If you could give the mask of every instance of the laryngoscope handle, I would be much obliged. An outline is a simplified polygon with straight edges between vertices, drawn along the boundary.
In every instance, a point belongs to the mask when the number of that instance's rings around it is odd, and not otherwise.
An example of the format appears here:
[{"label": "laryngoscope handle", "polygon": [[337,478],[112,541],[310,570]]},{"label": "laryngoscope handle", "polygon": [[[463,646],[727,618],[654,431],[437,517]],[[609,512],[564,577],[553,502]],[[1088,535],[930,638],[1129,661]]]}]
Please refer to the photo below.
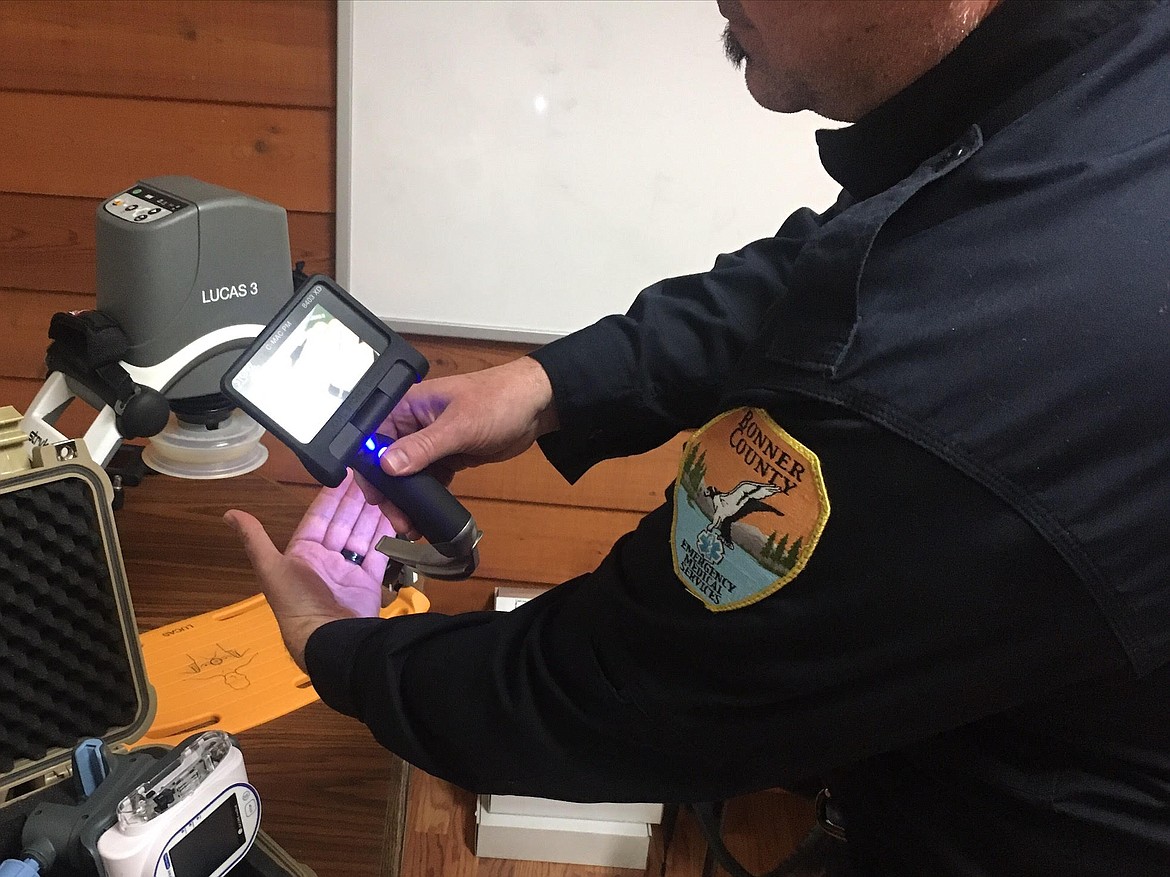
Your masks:
[{"label": "laryngoscope handle", "polygon": [[391,441],[383,436],[376,436],[360,449],[351,464],[353,469],[360,474],[388,500],[404,512],[410,519],[420,534],[438,551],[445,556],[453,557],[463,548],[461,536],[473,529],[471,514],[447,488],[433,476],[425,472],[402,476],[391,476],[382,469],[379,462],[380,455]]}]

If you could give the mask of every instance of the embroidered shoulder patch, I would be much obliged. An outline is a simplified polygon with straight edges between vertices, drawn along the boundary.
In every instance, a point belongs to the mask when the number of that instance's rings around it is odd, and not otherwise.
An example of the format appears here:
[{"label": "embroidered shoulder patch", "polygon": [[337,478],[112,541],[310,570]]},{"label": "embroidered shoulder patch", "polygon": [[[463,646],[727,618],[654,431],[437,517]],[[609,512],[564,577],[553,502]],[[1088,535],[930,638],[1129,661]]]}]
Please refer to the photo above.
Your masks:
[{"label": "embroidered shoulder patch", "polygon": [[744,408],[722,414],[694,433],[685,445],[676,484],[672,535],[675,572],[690,591],[713,612],[739,608],[767,597],[792,580],[801,571],[815,547],[829,515],[829,502],[817,456],[777,425],[762,408]]}]

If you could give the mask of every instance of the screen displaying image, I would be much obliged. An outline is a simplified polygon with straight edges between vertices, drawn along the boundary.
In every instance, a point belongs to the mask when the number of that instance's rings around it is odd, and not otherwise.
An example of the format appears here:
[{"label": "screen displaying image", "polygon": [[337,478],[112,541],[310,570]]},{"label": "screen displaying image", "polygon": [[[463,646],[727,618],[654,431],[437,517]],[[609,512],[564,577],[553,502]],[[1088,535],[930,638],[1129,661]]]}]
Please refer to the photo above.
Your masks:
[{"label": "screen displaying image", "polygon": [[378,353],[324,306],[316,303],[298,324],[282,326],[232,380],[233,388],[271,418],[300,443],[308,443],[314,438],[377,358]]},{"label": "screen displaying image", "polygon": [[205,877],[224,864],[245,842],[245,835],[236,801],[236,794],[232,794],[181,840],[170,849],[169,857],[175,877]]}]

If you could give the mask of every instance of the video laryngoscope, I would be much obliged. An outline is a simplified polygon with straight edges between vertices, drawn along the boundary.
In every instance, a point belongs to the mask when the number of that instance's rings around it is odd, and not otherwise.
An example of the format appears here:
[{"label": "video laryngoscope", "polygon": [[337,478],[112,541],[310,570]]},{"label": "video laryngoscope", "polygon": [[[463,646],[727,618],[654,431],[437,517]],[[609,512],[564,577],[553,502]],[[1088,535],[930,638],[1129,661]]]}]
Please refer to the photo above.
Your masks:
[{"label": "video laryngoscope", "polygon": [[430,547],[393,537],[383,538],[375,548],[395,561],[434,578],[460,579],[468,576],[476,569],[479,532],[470,514],[450,492],[428,472],[394,478],[385,473],[378,462],[393,440],[376,431],[410,386],[424,376],[429,366],[425,358],[331,279],[320,274],[308,279],[222,377],[223,393],[294,451],[310,473],[322,484],[338,486],[350,467],[407,514]]}]

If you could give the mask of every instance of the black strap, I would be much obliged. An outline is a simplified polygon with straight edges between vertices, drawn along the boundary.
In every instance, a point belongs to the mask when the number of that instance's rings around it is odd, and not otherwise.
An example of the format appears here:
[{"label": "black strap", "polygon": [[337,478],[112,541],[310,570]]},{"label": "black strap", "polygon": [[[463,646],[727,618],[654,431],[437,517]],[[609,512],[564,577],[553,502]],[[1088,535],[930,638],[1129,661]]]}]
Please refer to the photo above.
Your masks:
[{"label": "black strap", "polygon": [[72,355],[92,368],[119,361],[129,348],[129,342],[123,328],[108,314],[98,310],[60,312],[52,316],[48,333],[51,340],[70,350]]},{"label": "black strap", "polygon": [[304,271],[305,261],[297,261],[294,265],[292,273],[292,280],[294,295],[310,277]]},{"label": "black strap", "polygon": [[125,402],[135,394],[136,386],[119,361],[129,348],[129,341],[123,329],[111,315],[98,310],[55,313],[52,317],[48,334],[52,341],[46,354],[46,364],[49,371],[58,371],[77,380],[94,391],[106,404],[115,405]]}]

